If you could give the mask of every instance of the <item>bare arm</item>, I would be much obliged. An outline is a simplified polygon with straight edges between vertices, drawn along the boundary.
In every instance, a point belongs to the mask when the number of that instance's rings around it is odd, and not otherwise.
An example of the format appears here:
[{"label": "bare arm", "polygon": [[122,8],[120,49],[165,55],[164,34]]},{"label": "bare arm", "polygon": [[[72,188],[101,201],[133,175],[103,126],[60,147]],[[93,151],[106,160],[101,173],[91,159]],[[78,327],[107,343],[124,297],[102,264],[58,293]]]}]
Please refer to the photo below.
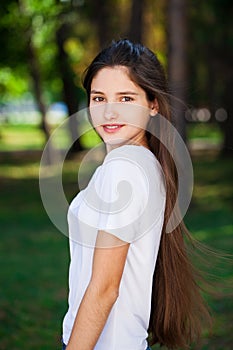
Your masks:
[{"label": "bare arm", "polygon": [[[129,245],[115,237],[103,231],[99,231],[97,239],[97,246],[95,249],[93,260],[92,277],[79,308],[74,324],[69,342],[67,346],[67,350],[92,350],[94,347],[104,327],[112,307],[117,299],[119,290],[120,283],[125,263],[129,247]],[[108,248],[99,248],[104,246]]]}]

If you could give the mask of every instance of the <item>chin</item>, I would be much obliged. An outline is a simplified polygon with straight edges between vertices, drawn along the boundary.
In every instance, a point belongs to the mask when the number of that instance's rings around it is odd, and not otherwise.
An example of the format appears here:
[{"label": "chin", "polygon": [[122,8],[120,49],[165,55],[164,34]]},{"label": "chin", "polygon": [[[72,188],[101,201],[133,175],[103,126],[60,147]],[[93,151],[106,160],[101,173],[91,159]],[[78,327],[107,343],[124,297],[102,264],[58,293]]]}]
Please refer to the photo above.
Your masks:
[{"label": "chin", "polygon": [[105,139],[104,141],[106,144],[107,145],[111,147],[112,146],[119,146],[125,144],[126,144],[130,141],[126,139],[121,139],[117,138],[119,139]]}]

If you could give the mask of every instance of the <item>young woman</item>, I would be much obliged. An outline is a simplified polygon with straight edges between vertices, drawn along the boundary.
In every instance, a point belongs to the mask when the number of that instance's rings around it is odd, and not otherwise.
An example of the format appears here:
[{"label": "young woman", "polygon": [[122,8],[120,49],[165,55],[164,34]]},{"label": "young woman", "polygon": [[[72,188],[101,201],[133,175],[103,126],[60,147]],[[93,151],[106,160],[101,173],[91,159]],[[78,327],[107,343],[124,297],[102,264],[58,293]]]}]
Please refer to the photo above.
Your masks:
[{"label": "young woman", "polygon": [[87,70],[84,79],[84,87],[87,92],[91,123],[106,145],[107,154],[102,165],[97,168],[87,188],[79,193],[70,206],[68,215],[71,257],[69,281],[69,308],[63,322],[63,349],[72,350],[149,350],[148,343],[164,345],[171,349],[186,348],[200,336],[203,318],[208,318],[208,312],[202,300],[194,275],[193,268],[188,258],[183,235],[187,233],[182,221],[170,234],[166,233],[166,226],[175,203],[177,194],[177,176],[172,158],[160,139],[150,133],[150,127],[156,120],[158,113],[170,121],[169,97],[164,71],[156,56],[144,46],[121,39],[99,53]]}]

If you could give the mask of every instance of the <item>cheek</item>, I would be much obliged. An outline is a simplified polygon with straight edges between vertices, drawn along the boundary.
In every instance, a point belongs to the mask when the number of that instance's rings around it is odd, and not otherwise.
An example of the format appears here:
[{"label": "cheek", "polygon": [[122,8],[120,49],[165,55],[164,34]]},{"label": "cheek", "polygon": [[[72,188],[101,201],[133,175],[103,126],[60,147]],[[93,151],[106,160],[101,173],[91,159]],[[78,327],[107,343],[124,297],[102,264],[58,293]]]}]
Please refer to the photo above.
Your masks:
[{"label": "cheek", "polygon": [[150,112],[149,108],[138,104],[123,104],[121,105],[120,106],[119,113],[120,119],[121,119],[127,123],[135,126],[136,127],[142,127],[146,126],[149,120],[149,116]]},{"label": "cheek", "polygon": [[97,126],[102,124],[103,118],[104,107],[102,106],[91,106],[89,107],[90,117],[93,125],[96,129]]},{"label": "cheek", "polygon": [[95,130],[98,134],[100,136],[104,135],[103,134],[103,130],[102,127],[98,126],[97,127],[96,125]]},{"label": "cheek", "polygon": [[139,109],[136,114],[135,112],[134,115],[132,122],[131,123],[131,124],[138,128],[140,128],[146,130],[147,125],[150,117],[149,116],[148,111]]}]

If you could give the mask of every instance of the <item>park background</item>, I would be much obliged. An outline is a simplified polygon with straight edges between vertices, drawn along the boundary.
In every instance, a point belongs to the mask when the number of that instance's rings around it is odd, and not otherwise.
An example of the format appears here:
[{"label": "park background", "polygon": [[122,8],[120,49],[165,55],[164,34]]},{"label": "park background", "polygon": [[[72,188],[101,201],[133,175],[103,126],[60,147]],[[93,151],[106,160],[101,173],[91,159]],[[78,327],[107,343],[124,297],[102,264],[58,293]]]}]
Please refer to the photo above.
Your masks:
[{"label": "park background", "polygon": [[174,121],[178,130],[186,142],[191,154],[194,170],[194,190],[191,204],[185,221],[193,236],[211,248],[220,252],[220,256],[209,255],[207,271],[217,293],[205,296],[214,316],[213,334],[209,337],[203,329],[203,345],[194,349],[213,350],[231,350],[233,342],[232,329],[233,322],[232,283],[233,275],[231,258],[233,223],[232,217],[233,177],[232,151],[233,147],[233,69],[233,33],[232,22],[233,4],[231,0],[128,0],[17,0],[1,0],[0,12],[0,217],[0,350],[37,349],[60,349],[61,321],[67,306],[68,239],[58,231],[50,221],[41,202],[38,179],[40,158],[45,144],[52,132],[61,121],[66,120],[68,127],[57,141],[56,147],[63,149],[67,143],[72,145],[63,168],[63,183],[67,199],[71,200],[77,191],[77,174],[80,161],[87,151],[99,142],[94,133],[85,134],[77,140],[77,129],[69,117],[84,107],[86,102],[81,83],[82,72],[98,51],[112,40],[127,37],[135,41],[140,41],[155,51],[166,69],[171,90],[178,99],[173,101]]}]

